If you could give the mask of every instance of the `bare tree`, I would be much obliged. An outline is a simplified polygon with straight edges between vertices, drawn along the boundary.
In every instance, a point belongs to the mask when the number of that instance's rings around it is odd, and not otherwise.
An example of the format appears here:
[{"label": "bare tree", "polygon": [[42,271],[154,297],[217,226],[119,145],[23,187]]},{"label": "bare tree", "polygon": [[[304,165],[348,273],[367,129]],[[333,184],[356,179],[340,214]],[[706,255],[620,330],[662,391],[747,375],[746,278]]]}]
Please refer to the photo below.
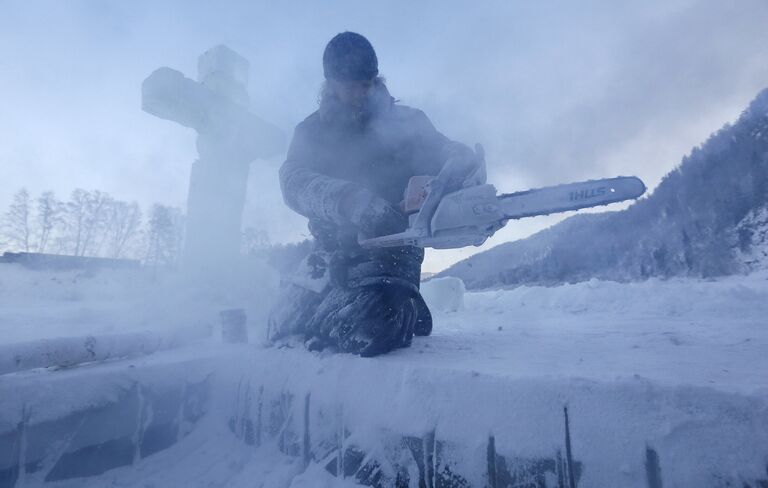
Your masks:
[{"label": "bare tree", "polygon": [[145,257],[145,263],[152,266],[177,264],[180,256],[183,239],[183,214],[180,209],[162,205],[154,204],[151,208],[147,225],[147,251]]},{"label": "bare tree", "polygon": [[104,232],[109,209],[112,199],[108,194],[96,190],[89,192],[82,189],[75,189],[70,196],[70,200],[66,203],[64,216],[66,224],[66,232],[64,238],[64,246],[75,256],[97,255],[104,240]]},{"label": "bare tree", "polygon": [[4,233],[9,245],[14,248],[28,253],[32,247],[30,198],[28,190],[22,189],[15,193],[13,199],[11,206],[4,216],[3,227]]},{"label": "bare tree", "polygon": [[46,191],[39,196],[36,200],[35,230],[37,245],[37,251],[43,253],[47,250],[52,237],[57,229],[63,225],[62,212],[63,214],[63,203],[57,199],[52,191]]},{"label": "bare tree", "polygon": [[95,256],[99,255],[100,250],[106,239],[106,226],[110,209],[113,199],[106,193],[96,190],[94,190],[88,193],[88,197],[86,201],[81,254],[83,256]]},{"label": "bare tree", "polygon": [[110,206],[107,219],[106,228],[106,234],[108,241],[108,256],[114,258],[122,257],[125,252],[135,243],[139,236],[142,217],[142,213],[138,204],[134,202],[130,203],[119,201],[113,201]]},{"label": "bare tree", "polygon": [[88,191],[79,188],[72,191],[69,201],[66,202],[64,209],[65,233],[61,237],[61,246],[67,254],[71,254],[77,256],[81,255],[83,236],[87,209]]}]

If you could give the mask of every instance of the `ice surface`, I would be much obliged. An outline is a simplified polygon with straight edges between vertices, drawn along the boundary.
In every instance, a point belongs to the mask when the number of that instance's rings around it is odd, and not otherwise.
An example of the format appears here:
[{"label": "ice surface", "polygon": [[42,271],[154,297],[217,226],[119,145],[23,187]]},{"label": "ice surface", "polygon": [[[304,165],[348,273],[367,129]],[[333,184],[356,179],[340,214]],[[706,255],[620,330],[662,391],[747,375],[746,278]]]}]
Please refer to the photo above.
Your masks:
[{"label": "ice surface", "polygon": [[[203,422],[187,437],[165,451],[141,460],[131,467],[118,468],[88,480],[77,479],[52,485],[89,487],[204,486],[305,486],[322,471],[319,466],[332,452],[333,433],[342,427],[350,433],[344,442],[380,459],[408,438],[421,439],[431,431],[442,444],[458,453],[454,466],[476,486],[482,486],[488,433],[494,433],[497,452],[509,459],[550,459],[563,444],[563,405],[569,406],[574,456],[584,467],[579,486],[614,486],[646,488],[644,454],[648,445],[660,454],[666,486],[717,486],[714,475],[760,480],[764,472],[764,453],[768,446],[767,396],[727,393],[708,387],[662,386],[641,377],[601,381],[563,377],[501,376],[460,369],[436,368],[405,355],[363,360],[349,355],[311,354],[301,349],[268,349],[232,347],[219,351],[220,361],[201,353],[215,379],[214,402]],[[59,373],[87,402],[103,391],[120,390],[98,380],[97,367]],[[119,374],[123,387],[147,377],[158,379],[164,356],[179,353],[162,353],[153,360],[142,360],[135,371],[126,369]],[[284,446],[301,445],[306,395],[312,395],[308,421],[315,460],[303,476],[300,451]],[[41,389],[30,374],[11,378],[21,393],[38,392],[26,405],[40,406],[57,391],[53,376],[49,388]],[[261,446],[248,445],[242,432],[227,430],[227,419],[251,421],[258,425],[263,421]],[[350,486],[352,481],[323,475],[319,486]],[[190,366],[190,351],[183,362],[165,361],[179,366],[177,375],[189,374]],[[0,394],[15,385],[5,384]],[[118,372],[119,363],[108,367]]]},{"label": "ice surface", "polygon": [[[482,477],[488,432],[494,432],[498,454],[511,458],[548,459],[563,442],[562,408],[569,406],[574,455],[584,467],[581,486],[645,486],[645,448],[650,445],[659,454],[665,486],[715,486],[715,476],[731,476],[731,483],[765,478],[764,454],[768,451],[768,326],[768,271],[714,280],[681,279],[624,284],[596,281],[550,288],[529,287],[464,294],[465,309],[451,312],[435,310],[435,328],[432,337],[415,338],[413,347],[372,359],[329,353],[308,353],[302,346],[266,349],[258,343],[265,326],[257,310],[267,306],[277,281],[249,289],[253,311],[248,314],[254,344],[229,346],[200,344],[191,349],[161,352],[141,359],[55,371],[28,371],[0,377],[0,424],[13,426],[24,408],[33,408],[37,419],[49,419],[114,398],[114,392],[150,378],[157,382],[161,368],[169,368],[168,384],[176,384],[194,369],[196,377],[214,377],[216,403],[191,434],[165,451],[87,480],[63,481],[50,486],[233,486],[308,486],[314,478],[322,486],[351,486],[351,481],[329,477],[313,462],[306,473],[299,457],[282,455],[273,444],[247,446],[227,429],[225,421],[233,415],[254,418],[258,401],[242,395],[243,389],[262,391],[267,405],[284,405],[293,430],[301,435],[304,397],[310,393],[312,439],[319,443],[339,426],[337,414],[350,434],[349,442],[374,455],[391,452],[405,435],[420,438],[430,432],[460,454],[462,472]],[[128,325],[133,319],[153,325],[152,301],[171,303],[170,310],[155,325],[162,328],[176,313],[197,311],[198,320],[216,322],[214,311],[232,305],[233,298],[181,294],[172,278],[159,272],[152,281],[146,275],[109,271],[85,275],[24,270],[16,265],[0,266],[0,319],[5,332],[19,332],[23,323],[37,323],[39,338],[78,323],[78,317],[92,318],[79,324],[78,333],[103,332],[105,322]],[[318,443],[313,452],[320,458],[326,453]]]},{"label": "ice surface", "polygon": [[[639,376],[667,384],[697,385],[747,393],[768,388],[768,355],[763,354],[768,344],[768,272],[762,271],[746,276],[735,276],[718,280],[676,279],[624,284],[598,281],[553,287],[529,287],[464,294],[464,309],[446,314],[436,307],[433,336],[417,340],[412,348],[394,352],[379,361],[401,361],[515,377],[564,376],[604,380]],[[89,273],[27,270],[17,265],[1,265],[0,270],[0,336],[4,343],[22,342],[48,338],[215,327],[219,323],[218,314],[221,309],[245,307],[252,341],[258,343],[266,332],[266,315],[280,279],[262,265],[244,269],[240,284],[231,288],[188,289],[182,274],[147,270],[104,270]],[[433,296],[434,285],[449,282],[435,280],[424,284],[426,299],[434,304],[458,297],[446,292]]]}]

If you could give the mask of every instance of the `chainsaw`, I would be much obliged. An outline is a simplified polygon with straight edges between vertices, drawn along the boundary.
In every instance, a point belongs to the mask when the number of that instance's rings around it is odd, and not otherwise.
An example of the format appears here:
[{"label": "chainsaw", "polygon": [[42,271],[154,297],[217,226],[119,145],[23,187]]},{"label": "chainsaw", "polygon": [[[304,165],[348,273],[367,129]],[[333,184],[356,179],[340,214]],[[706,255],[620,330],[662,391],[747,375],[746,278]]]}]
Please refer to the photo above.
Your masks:
[{"label": "chainsaw", "polygon": [[447,194],[440,179],[426,176],[413,176],[407,186],[401,208],[408,217],[410,225],[404,232],[359,240],[359,244],[365,248],[404,246],[415,246],[424,248],[449,249],[481,245],[510,220],[557,213],[610,204],[638,198],[647,190],[644,184],[638,177],[621,177],[584,181],[498,195],[495,187],[490,184],[471,186]]}]

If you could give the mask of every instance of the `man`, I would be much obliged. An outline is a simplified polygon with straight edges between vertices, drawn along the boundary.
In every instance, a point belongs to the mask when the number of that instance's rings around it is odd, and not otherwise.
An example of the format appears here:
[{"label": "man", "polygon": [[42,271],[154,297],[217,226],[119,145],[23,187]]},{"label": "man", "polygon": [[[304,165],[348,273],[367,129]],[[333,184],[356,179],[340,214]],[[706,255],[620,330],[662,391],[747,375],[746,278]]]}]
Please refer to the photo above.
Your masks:
[{"label": "man", "polygon": [[273,339],[296,333],[303,333],[310,349],[333,347],[340,351],[372,356],[410,345],[413,335],[430,335],[432,327],[431,315],[419,292],[420,270],[424,255],[423,249],[410,246],[369,250],[358,246],[358,237],[371,237],[403,232],[409,223],[399,206],[410,177],[428,175],[439,177],[448,189],[457,189],[467,182],[484,183],[484,161],[468,147],[450,140],[437,131],[423,112],[397,104],[378,75],[378,62],[374,49],[365,37],[349,31],[334,36],[324,51],[323,64],[325,79],[319,109],[296,127],[287,158],[280,171],[280,182],[286,205],[309,219],[309,229],[315,239],[315,249],[302,264],[302,271],[293,278],[270,316],[270,334]]}]

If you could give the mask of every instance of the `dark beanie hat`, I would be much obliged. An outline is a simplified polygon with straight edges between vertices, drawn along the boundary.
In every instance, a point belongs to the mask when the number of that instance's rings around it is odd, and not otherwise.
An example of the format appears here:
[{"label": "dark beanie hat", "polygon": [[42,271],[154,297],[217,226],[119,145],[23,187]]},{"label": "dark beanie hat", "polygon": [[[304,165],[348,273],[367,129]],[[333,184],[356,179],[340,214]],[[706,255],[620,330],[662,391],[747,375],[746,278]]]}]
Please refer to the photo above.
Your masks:
[{"label": "dark beanie hat", "polygon": [[323,56],[323,65],[325,78],[343,81],[351,81],[370,80],[378,76],[378,62],[376,54],[370,42],[362,35],[351,32],[343,32],[333,37],[326,47]]}]

